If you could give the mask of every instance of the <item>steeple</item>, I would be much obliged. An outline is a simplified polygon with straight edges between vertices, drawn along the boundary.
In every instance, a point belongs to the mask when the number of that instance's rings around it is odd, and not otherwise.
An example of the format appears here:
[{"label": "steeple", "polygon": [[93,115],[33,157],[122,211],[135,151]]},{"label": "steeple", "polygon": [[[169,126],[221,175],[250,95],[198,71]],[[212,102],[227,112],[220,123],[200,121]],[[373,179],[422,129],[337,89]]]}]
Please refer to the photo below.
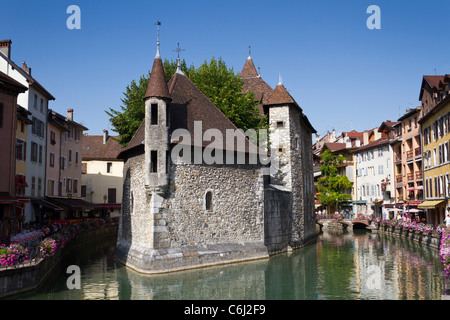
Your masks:
[{"label": "steeple", "polygon": [[170,99],[170,95],[168,89],[162,62],[160,54],[159,27],[162,24],[159,21],[156,23],[157,27],[157,52],[154,61],[150,76],[149,82],[147,88],[144,98],[144,100],[151,97],[159,98],[163,98]]},{"label": "steeple", "polygon": [[159,27],[161,24],[160,20],[159,22],[158,20],[156,24],[157,26],[157,52],[155,58],[155,59],[157,58],[161,58],[160,55],[160,49],[159,32]]},{"label": "steeple", "polygon": [[250,78],[254,78],[259,76],[251,57],[251,46],[249,46],[249,55],[247,59],[241,72],[241,76],[243,79]]}]

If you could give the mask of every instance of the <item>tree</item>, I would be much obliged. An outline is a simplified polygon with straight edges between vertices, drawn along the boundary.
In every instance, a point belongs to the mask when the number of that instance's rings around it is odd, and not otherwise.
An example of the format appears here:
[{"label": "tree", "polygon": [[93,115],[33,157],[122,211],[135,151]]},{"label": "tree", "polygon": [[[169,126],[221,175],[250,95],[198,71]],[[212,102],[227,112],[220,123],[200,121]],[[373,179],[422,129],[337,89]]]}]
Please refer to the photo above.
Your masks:
[{"label": "tree", "polygon": [[321,178],[319,178],[318,183],[319,200],[321,204],[326,205],[337,210],[337,204],[338,202],[351,200],[351,195],[343,193],[341,191],[351,187],[352,185],[347,176],[343,175],[338,175],[338,167],[346,158],[342,155],[336,155],[327,150],[325,150],[321,155],[321,160],[322,162],[320,167],[321,173]]},{"label": "tree", "polygon": [[[206,61],[197,69],[192,65],[188,68],[184,60],[180,62],[180,67],[183,72],[214,104],[219,109],[236,125],[236,127],[243,130],[268,128],[267,117],[261,117],[257,108],[253,92],[243,93],[243,83],[238,74],[234,73],[233,69],[228,69],[224,61],[220,58],[217,60],[213,57],[209,63]],[[110,116],[110,121],[113,126],[112,130],[119,133],[119,142],[124,147],[131,139],[145,117],[145,105],[143,100],[150,76],[150,72],[147,77],[143,76],[140,79],[138,84],[133,80],[124,93],[124,97],[119,110],[115,110],[112,108],[105,112]],[[168,61],[166,58],[163,63],[165,73],[166,81],[169,81],[176,71],[177,67],[177,62],[172,60]]]}]

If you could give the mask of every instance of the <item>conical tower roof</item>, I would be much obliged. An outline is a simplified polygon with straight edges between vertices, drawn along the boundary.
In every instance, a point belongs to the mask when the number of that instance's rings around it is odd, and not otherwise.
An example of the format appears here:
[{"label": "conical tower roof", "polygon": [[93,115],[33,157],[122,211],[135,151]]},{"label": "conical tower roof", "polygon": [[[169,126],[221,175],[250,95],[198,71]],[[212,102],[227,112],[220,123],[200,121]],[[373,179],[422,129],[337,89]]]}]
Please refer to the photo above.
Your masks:
[{"label": "conical tower roof", "polygon": [[149,81],[146,92],[144,98],[145,99],[152,97],[170,99],[170,95],[166,81],[162,61],[158,54],[155,58],[151,72]]},{"label": "conical tower roof", "polygon": [[241,76],[243,79],[250,78],[258,77],[258,74],[254,64],[251,57],[249,56],[247,59],[241,72]]}]

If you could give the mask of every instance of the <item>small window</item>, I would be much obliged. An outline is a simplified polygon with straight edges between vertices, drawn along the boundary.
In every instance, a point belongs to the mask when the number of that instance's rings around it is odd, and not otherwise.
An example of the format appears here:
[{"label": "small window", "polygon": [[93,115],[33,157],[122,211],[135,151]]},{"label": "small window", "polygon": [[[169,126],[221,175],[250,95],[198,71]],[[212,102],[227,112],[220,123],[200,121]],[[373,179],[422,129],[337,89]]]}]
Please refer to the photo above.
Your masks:
[{"label": "small window", "polygon": [[207,211],[212,211],[212,193],[213,192],[209,191],[206,193],[205,200],[205,207]]},{"label": "small window", "polygon": [[153,173],[157,173],[158,171],[158,152],[156,151],[151,151],[150,168],[150,172]]},{"label": "small window", "polygon": [[151,125],[157,125],[158,123],[158,105],[156,104],[151,104]]},{"label": "small window", "polygon": [[112,162],[108,162],[107,165],[107,173],[111,173]]},{"label": "small window", "polygon": [[277,124],[277,128],[283,128],[284,126],[284,122],[282,121],[277,121],[276,126]]}]

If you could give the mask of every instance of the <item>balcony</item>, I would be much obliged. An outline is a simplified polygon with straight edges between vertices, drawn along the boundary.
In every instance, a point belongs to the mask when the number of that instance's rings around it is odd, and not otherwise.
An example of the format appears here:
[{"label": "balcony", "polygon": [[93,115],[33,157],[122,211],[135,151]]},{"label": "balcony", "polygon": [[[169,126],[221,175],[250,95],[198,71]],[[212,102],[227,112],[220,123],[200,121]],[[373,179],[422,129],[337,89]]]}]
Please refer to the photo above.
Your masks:
[{"label": "balcony", "polygon": [[422,171],[419,171],[415,173],[415,179],[417,180],[421,180],[423,179],[423,175]]},{"label": "balcony", "polygon": [[401,175],[397,175],[396,178],[396,182],[398,183],[402,183],[402,176]]},{"label": "balcony", "polygon": [[399,154],[395,156],[395,163],[400,163],[402,160],[401,154]]},{"label": "balcony", "polygon": [[407,176],[407,180],[409,181],[414,180],[414,173],[408,173]]},{"label": "balcony", "polygon": [[406,159],[408,160],[413,158],[413,152],[415,151],[411,150],[408,150],[410,151],[407,151],[406,155]]}]

